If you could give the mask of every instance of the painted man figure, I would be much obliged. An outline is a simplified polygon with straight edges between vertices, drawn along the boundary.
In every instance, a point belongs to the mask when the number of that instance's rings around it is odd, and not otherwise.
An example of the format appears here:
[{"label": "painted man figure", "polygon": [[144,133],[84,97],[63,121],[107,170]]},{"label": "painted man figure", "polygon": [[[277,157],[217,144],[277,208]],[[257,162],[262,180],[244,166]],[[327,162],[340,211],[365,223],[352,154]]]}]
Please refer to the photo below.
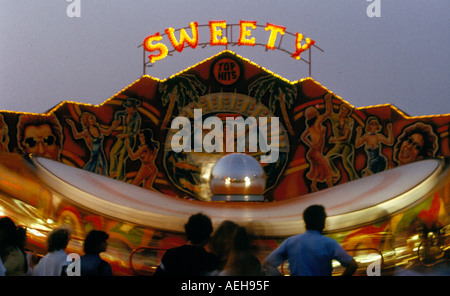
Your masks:
[{"label": "painted man figure", "polygon": [[326,155],[327,158],[333,170],[333,176],[340,176],[340,172],[334,163],[334,158],[340,157],[345,170],[348,175],[349,181],[357,179],[358,177],[354,168],[354,148],[351,140],[354,124],[354,120],[350,116],[352,111],[349,105],[342,103],[338,113],[333,112],[329,118],[332,124],[333,136],[329,138],[329,143],[334,143],[335,145]]},{"label": "painted man figure", "polygon": [[110,177],[120,180],[126,181],[126,161],[128,157],[128,152],[125,143],[125,139],[128,139],[129,146],[133,150],[136,140],[135,138],[140,128],[142,120],[137,108],[140,106],[140,101],[130,97],[123,105],[126,109],[115,112],[114,121],[121,120],[122,129],[121,133],[117,135],[117,139],[110,152]]}]

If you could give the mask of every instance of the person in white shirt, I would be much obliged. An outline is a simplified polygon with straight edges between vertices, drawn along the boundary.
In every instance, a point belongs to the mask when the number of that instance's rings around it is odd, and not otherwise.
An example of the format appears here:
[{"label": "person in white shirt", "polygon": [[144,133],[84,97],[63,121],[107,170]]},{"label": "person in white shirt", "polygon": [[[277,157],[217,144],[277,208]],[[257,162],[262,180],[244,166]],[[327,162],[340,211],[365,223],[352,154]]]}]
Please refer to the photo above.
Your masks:
[{"label": "person in white shirt", "polygon": [[47,246],[48,252],[39,262],[35,267],[33,271],[33,276],[61,276],[65,266],[69,265],[72,261],[67,261],[67,254],[65,250],[69,242],[70,238],[72,232],[71,229],[65,226],[64,226],[53,229],[48,236],[47,241]]}]

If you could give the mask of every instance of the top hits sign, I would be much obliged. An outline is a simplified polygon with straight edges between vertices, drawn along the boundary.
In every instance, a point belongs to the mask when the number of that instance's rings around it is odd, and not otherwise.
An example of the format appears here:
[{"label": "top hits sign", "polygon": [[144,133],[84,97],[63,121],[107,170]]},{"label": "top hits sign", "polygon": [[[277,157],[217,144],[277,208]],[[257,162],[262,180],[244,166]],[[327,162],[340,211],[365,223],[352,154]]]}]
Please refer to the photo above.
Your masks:
[{"label": "top hits sign", "polygon": [[[189,26],[191,33],[190,36],[184,28],[177,30],[171,27],[166,29],[165,32],[173,48],[179,52],[182,52],[186,44],[195,50],[199,43],[199,26],[197,22],[191,22]],[[169,53],[169,49],[165,44],[160,42],[164,37],[158,32],[156,34],[146,37],[143,43],[145,50],[151,53],[148,57],[151,63],[164,59]],[[226,21],[210,21],[208,25],[210,32],[210,37],[209,46],[226,46],[229,44],[228,37],[224,33],[227,29],[227,25]],[[257,22],[241,20],[239,24],[239,38],[236,45],[243,46],[256,46],[256,38],[252,37],[252,33],[257,27]],[[275,25],[268,22],[264,28],[268,33],[268,38],[265,47],[272,50],[276,49],[276,42],[278,37],[284,35],[286,31],[286,27]],[[290,55],[299,61],[301,53],[309,49],[316,42],[306,37],[302,34],[297,32],[295,35],[295,42],[292,47],[296,50]],[[175,36],[175,31],[179,31],[179,37]]]}]

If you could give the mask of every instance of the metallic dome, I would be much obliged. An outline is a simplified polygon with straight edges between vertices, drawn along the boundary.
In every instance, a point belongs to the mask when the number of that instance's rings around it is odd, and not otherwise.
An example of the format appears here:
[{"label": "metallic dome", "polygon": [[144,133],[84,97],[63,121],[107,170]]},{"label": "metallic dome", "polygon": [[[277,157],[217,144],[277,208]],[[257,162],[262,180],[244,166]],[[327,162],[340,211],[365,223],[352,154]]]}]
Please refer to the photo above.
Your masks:
[{"label": "metallic dome", "polygon": [[241,153],[232,153],[221,158],[216,162],[211,171],[210,182],[210,189],[213,195],[212,200],[226,200],[253,201],[263,199],[263,195],[265,188],[265,174],[263,169],[259,162],[251,156]]}]

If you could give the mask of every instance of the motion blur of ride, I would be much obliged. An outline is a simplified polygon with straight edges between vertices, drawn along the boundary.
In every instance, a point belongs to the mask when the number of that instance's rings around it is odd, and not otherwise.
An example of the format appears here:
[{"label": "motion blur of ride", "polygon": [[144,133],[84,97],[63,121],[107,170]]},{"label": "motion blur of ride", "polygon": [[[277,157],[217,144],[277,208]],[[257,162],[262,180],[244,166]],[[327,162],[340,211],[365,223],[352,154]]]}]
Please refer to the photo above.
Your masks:
[{"label": "motion blur of ride", "polygon": [[[450,115],[411,117],[391,105],[355,108],[311,78],[291,82],[227,50],[165,80],[159,80],[145,75],[99,106],[64,102],[44,114],[0,111],[0,216],[9,216],[18,224],[27,228],[27,250],[42,255],[46,254],[45,239],[51,230],[61,225],[69,225],[74,230],[67,252],[82,254],[82,243],[87,233],[94,228],[109,233],[108,250],[101,256],[110,263],[115,275],[152,275],[166,249],[186,243],[183,226],[190,215],[200,212],[210,216],[215,228],[226,219],[247,227],[253,236],[261,261],[286,238],[304,231],[302,211],[312,204],[323,204],[328,216],[324,234],[337,240],[359,263],[358,275],[393,275],[411,272],[432,273],[444,266],[449,271],[450,249],[450,154],[449,137]],[[184,146],[182,152],[171,149],[175,138]],[[276,161],[266,162],[260,160],[276,152]],[[234,71],[233,75],[219,75],[222,69]],[[185,126],[172,124],[177,117]],[[280,268],[288,276],[287,263]],[[337,264],[333,274],[342,272]]]}]

